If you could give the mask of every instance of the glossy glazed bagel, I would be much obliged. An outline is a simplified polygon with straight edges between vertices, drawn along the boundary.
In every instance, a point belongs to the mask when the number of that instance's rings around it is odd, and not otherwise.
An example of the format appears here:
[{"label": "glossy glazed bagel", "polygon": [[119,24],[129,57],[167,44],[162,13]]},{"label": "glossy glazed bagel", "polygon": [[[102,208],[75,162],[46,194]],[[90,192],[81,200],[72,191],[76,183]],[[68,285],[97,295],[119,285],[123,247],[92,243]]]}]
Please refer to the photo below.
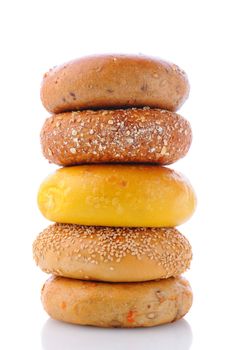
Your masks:
[{"label": "glossy glazed bagel", "polygon": [[78,279],[97,280],[112,282],[136,282],[166,278],[179,275],[189,268],[192,256],[192,252],[191,247],[188,241],[179,231],[174,228],[135,228],[84,226],[68,224],[53,224],[46,229],[38,236],[33,245],[33,253],[35,261],[43,271],[56,275]]},{"label": "glossy glazed bagel", "polygon": [[128,107],[139,107],[147,106],[175,111],[182,105],[188,96],[189,92],[189,84],[186,74],[178,66],[160,59],[146,56],[126,55],[97,55],[76,59],[54,68],[45,74],[42,84],[41,91],[41,99],[44,106],[50,113],[58,113],[82,109],[90,109]]},{"label": "glossy glazed bagel", "polygon": [[187,220],[192,214],[196,205],[196,198],[193,189],[188,181],[184,176],[177,172],[168,168],[155,166],[143,165],[123,165],[119,164],[109,165],[86,165],[62,168],[46,178],[40,187],[38,195],[38,202],[39,208],[44,216],[48,219],[55,222],[98,226],[173,227],[179,225]]},{"label": "glossy glazed bagel", "polygon": [[163,110],[146,108],[142,109],[133,109],[122,110],[102,110],[94,111],[90,110],[75,112],[69,112],[52,116],[46,120],[41,132],[41,143],[44,156],[51,162],[62,166],[73,165],[80,163],[99,163],[126,162],[166,164],[170,164],[185,156],[189,149],[192,138],[191,128],[189,122],[176,113]]},{"label": "glossy glazed bagel", "polygon": [[130,328],[139,327],[147,327],[159,325],[177,320],[184,316],[189,310],[192,304],[192,293],[191,288],[187,280],[182,277],[170,278],[165,280],[135,283],[119,283],[115,284],[99,282],[84,281],[59,277],[51,277],[45,284],[42,290],[41,296],[43,305],[46,312],[54,319],[70,323],[103,327],[126,327]]}]

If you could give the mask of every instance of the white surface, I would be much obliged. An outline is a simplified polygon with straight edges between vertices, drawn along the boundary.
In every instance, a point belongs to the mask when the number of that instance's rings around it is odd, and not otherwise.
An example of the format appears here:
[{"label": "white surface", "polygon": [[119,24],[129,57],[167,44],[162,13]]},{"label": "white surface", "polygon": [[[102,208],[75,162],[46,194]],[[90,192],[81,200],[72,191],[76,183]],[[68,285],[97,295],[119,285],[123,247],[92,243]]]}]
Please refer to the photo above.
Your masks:
[{"label": "white surface", "polygon": [[[1,122],[1,255],[1,326],[0,349],[58,350],[63,349],[132,349],[168,349],[172,350],[231,349],[232,343],[230,334],[232,305],[231,298],[231,172],[230,168],[232,146],[231,127],[231,84],[232,72],[231,35],[232,29],[230,1],[94,1],[2,1],[0,6],[1,60],[0,70]],[[194,255],[191,271],[187,275],[192,284],[194,295],[194,305],[185,320],[166,326],[141,330],[106,330],[71,326],[49,320],[40,303],[40,288],[47,276],[38,270],[32,260],[31,245],[36,236],[48,223],[41,215],[36,206],[36,196],[38,187],[43,178],[56,167],[47,163],[40,152],[39,132],[47,113],[40,104],[39,91],[42,75],[49,67],[84,54],[104,52],[144,53],[162,57],[178,64],[187,71],[191,84],[190,98],[179,112],[191,121],[195,139],[187,157],[173,166],[187,175],[195,187],[198,197],[198,209],[195,215],[187,224],[180,228],[192,243]]]}]

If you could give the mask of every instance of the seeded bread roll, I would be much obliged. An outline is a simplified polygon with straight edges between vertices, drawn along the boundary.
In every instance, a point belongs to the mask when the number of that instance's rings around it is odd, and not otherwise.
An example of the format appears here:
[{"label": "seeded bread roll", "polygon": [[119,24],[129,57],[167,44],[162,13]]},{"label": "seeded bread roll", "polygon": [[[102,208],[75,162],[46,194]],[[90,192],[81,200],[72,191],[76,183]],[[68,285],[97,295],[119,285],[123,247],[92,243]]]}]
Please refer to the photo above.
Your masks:
[{"label": "seeded bread roll", "polygon": [[146,108],[142,109],[112,110],[104,110],[94,111],[90,110],[78,112],[69,112],[52,116],[46,120],[41,132],[41,143],[44,156],[51,162],[62,166],[73,165],[80,163],[145,162],[161,164],[170,164],[185,156],[190,146],[192,138],[191,128],[189,122],[176,113],[163,110]]},{"label": "seeded bread roll", "polygon": [[135,107],[147,106],[175,111],[182,105],[188,96],[189,92],[189,84],[186,74],[177,66],[168,62],[155,58],[151,57],[131,55],[97,55],[77,59],[54,68],[44,75],[41,90],[41,99],[44,106],[50,113],[58,113],[82,109],[102,108]]},{"label": "seeded bread roll", "polygon": [[112,282],[136,282],[166,278],[179,275],[189,268],[192,256],[192,252],[191,247],[188,241],[179,231],[174,228],[124,228],[88,226],[83,226],[68,224],[55,224],[50,226],[46,229],[38,236],[33,245],[33,253],[35,261],[43,271],[56,275],[78,279],[93,280],[98,280]]},{"label": "seeded bread roll", "polygon": [[42,291],[42,301],[45,311],[54,319],[70,323],[103,327],[125,327],[129,328],[154,326],[175,321],[183,317],[189,310],[192,304],[192,293],[191,288],[187,280],[182,277],[172,278],[164,280],[139,283],[120,283],[114,284],[108,283],[83,281],[59,277],[51,277],[44,285]]},{"label": "seeded bread roll", "polygon": [[108,164],[102,164],[100,165],[83,165],[61,168],[46,178],[41,185],[38,194],[38,206],[44,216],[48,219],[55,222],[97,226],[156,227],[174,227],[188,220],[194,212],[196,204],[196,199],[194,191],[188,180],[181,174],[171,169],[164,167],[148,165]]}]

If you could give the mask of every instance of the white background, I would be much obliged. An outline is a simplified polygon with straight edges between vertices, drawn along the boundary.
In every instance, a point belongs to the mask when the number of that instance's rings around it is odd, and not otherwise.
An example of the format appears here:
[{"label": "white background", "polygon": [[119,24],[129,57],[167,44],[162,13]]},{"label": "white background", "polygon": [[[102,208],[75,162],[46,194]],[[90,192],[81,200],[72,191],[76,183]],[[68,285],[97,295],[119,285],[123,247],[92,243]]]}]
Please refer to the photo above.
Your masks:
[{"label": "white background", "polygon": [[[1,269],[0,302],[1,326],[0,349],[60,350],[89,349],[174,349],[182,350],[193,349],[231,349],[232,343],[230,334],[232,305],[231,272],[231,164],[232,138],[231,134],[232,68],[231,38],[232,28],[230,1],[125,1],[68,1],[1,1],[0,17],[0,114],[1,187],[0,196],[1,203],[0,262]],[[190,279],[194,293],[194,305],[185,320],[166,326],[148,329],[130,330],[107,330],[67,325],[49,320],[40,303],[40,289],[47,276],[36,267],[32,259],[31,246],[36,235],[49,224],[39,212],[36,205],[37,188],[45,176],[56,168],[44,159],[40,151],[39,132],[47,113],[43,108],[39,97],[40,83],[44,72],[53,66],[82,55],[105,52],[122,53],[140,53],[162,57],[180,65],[188,74],[191,85],[190,97],[179,112],[191,122],[195,139],[187,157],[173,165],[190,179],[198,194],[198,208],[193,218],[179,229],[188,237],[193,247],[194,257],[191,270],[185,275]]]}]

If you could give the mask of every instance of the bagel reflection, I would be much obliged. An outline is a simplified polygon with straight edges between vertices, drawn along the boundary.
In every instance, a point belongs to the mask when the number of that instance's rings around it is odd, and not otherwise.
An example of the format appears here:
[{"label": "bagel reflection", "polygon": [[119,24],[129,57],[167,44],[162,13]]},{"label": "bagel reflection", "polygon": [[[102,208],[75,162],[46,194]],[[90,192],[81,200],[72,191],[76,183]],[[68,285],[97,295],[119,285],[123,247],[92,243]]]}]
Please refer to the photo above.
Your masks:
[{"label": "bagel reflection", "polygon": [[151,328],[125,329],[108,329],[89,327],[78,326],[64,323],[50,319],[48,319],[43,328],[41,334],[42,350],[62,350],[66,349],[71,350],[101,350],[109,349],[114,350],[121,350],[128,349],[138,350],[146,348],[146,350],[156,349],[159,350],[189,350],[192,342],[192,334],[190,325],[183,319],[174,323]]}]

